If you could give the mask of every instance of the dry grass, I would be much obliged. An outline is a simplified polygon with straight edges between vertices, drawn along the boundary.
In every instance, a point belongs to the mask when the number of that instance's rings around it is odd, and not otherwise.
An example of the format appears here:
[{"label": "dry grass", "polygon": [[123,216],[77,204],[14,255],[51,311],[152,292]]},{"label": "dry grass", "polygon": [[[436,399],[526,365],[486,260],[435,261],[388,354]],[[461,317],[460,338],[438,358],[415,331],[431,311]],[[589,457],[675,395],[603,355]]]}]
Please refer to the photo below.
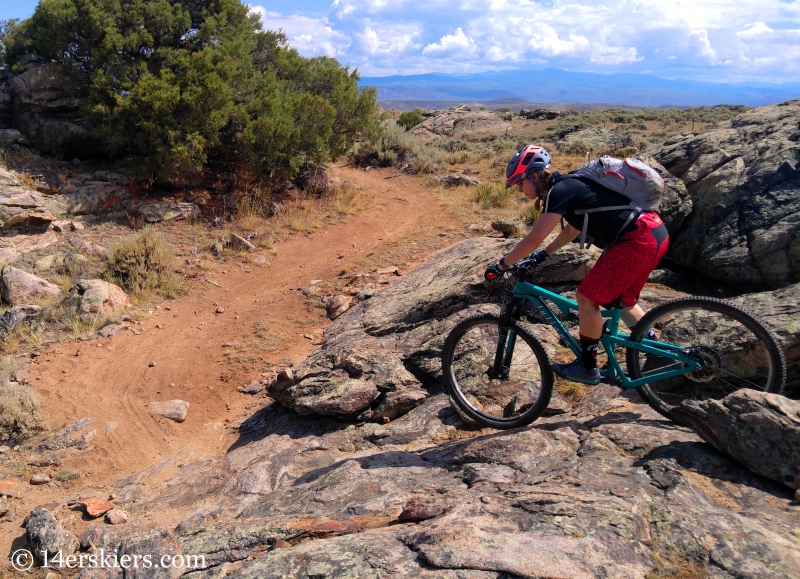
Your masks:
[{"label": "dry grass", "polygon": [[40,403],[31,386],[26,384],[20,384],[11,381],[12,374],[22,366],[11,356],[0,357],[0,442],[6,444],[19,444],[44,432],[48,426],[46,417],[38,412]]},{"label": "dry grass", "polygon": [[[273,202],[272,193],[256,185],[247,187],[240,196],[236,214],[231,229],[243,232],[256,232],[271,231],[275,233],[307,233],[336,222],[346,216],[358,213],[366,206],[366,198],[359,186],[352,182],[332,180],[328,187],[322,192],[295,191],[291,198],[280,203],[279,210],[273,217],[268,211]],[[256,245],[275,253],[275,238],[260,235],[253,240]]]},{"label": "dry grass", "polygon": [[554,390],[565,399],[574,407],[580,403],[589,391],[589,386],[579,383],[567,381],[559,377],[555,377]]},{"label": "dry grass", "polygon": [[132,295],[133,299],[140,302],[147,299],[155,289],[161,289],[172,297],[180,293],[181,285],[171,272],[172,260],[174,256],[174,249],[168,237],[151,226],[147,226],[139,232],[117,241],[110,249],[103,273],[104,278],[120,286]]},{"label": "dry grass", "polygon": [[672,547],[665,552],[654,552],[652,557],[655,567],[645,575],[645,579],[705,579],[707,576],[707,564],[703,562],[699,562],[692,559],[685,553],[684,553]]}]

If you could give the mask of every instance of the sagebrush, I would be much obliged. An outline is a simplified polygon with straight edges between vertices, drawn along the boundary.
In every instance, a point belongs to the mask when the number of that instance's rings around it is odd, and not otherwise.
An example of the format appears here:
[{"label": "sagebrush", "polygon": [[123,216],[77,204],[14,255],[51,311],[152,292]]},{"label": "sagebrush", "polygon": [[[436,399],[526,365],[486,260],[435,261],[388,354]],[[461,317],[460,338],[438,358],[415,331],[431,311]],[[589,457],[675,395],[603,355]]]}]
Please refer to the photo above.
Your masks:
[{"label": "sagebrush", "polygon": [[0,443],[10,445],[19,444],[44,432],[47,427],[46,416],[39,413],[40,403],[30,385],[15,382],[10,379],[20,366],[13,356],[3,356],[0,360]]},{"label": "sagebrush", "polygon": [[119,241],[110,248],[103,272],[103,278],[117,284],[137,298],[144,298],[157,288],[161,288],[170,293],[175,293],[176,277],[169,271],[174,255],[174,249],[167,236],[151,226],[146,226],[142,230]]}]

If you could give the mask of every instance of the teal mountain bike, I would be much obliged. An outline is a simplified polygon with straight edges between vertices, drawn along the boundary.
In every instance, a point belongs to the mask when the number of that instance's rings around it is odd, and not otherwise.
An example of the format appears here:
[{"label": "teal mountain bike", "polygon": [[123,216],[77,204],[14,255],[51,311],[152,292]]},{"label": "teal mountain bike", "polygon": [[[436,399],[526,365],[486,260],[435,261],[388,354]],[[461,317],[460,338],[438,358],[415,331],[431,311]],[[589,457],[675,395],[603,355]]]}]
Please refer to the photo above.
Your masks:
[{"label": "teal mountain bike", "polygon": [[[626,390],[635,388],[644,400],[659,413],[677,422],[670,412],[684,400],[720,399],[741,388],[779,393],[787,377],[784,355],[773,333],[757,318],[732,303],[709,297],[686,297],[666,302],[650,310],[628,334],[620,329],[621,309],[602,310],[605,319],[601,342],[608,361],[601,370],[602,381]],[[522,317],[537,313],[557,332],[562,344],[579,357],[580,347],[563,322],[576,319],[577,303],[526,281],[535,267],[529,260],[522,260],[506,271],[514,282],[512,299],[502,304],[500,315],[482,314],[469,317],[455,326],[446,340],[442,354],[443,369],[449,396],[464,414],[481,425],[498,429],[511,429],[529,424],[541,416],[549,404],[555,379],[547,352],[536,335],[536,328],[522,321]],[[646,339],[651,328],[655,331],[656,340]],[[626,353],[623,363],[616,355],[624,349]]]}]

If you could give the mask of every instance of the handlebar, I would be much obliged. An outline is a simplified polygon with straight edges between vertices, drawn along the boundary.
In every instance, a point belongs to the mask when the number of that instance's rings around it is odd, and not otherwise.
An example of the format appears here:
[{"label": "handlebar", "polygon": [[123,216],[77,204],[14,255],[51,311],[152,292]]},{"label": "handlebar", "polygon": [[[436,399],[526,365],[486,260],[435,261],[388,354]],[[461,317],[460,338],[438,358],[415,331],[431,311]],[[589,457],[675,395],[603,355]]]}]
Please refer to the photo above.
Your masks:
[{"label": "handlebar", "polygon": [[507,269],[501,270],[495,266],[486,271],[485,278],[489,281],[494,281],[503,277],[505,274],[514,275],[524,274],[534,269],[540,265],[540,263],[535,263],[533,259],[529,258],[525,258],[508,267]]}]

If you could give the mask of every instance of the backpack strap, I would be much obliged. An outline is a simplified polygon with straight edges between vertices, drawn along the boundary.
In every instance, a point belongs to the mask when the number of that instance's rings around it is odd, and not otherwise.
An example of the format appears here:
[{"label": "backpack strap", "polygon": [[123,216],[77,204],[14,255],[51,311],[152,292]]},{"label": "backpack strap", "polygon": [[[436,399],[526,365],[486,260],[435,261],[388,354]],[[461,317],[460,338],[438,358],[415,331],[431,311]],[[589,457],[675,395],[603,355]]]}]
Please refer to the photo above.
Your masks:
[{"label": "backpack strap", "polygon": [[615,237],[614,242],[616,241],[620,234],[629,224],[633,219],[634,215],[638,216],[641,210],[637,208],[633,208],[629,205],[623,206],[614,206],[572,211],[577,215],[583,214],[584,217],[580,240],[580,250],[584,249],[588,225],[589,214],[598,212],[619,210],[632,209],[631,213],[625,223]]}]

